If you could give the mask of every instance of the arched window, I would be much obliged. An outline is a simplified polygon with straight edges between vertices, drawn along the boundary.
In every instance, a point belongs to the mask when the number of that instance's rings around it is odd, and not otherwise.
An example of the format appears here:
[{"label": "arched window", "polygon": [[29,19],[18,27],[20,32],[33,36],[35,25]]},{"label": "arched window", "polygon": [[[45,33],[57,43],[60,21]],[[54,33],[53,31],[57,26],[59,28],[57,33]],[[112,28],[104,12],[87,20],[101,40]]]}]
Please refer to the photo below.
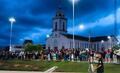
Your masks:
[{"label": "arched window", "polygon": [[61,16],[61,14],[58,15]]},{"label": "arched window", "polygon": [[57,29],[57,22],[55,22],[55,32]]},{"label": "arched window", "polygon": [[65,31],[65,23],[63,21],[63,31]]}]

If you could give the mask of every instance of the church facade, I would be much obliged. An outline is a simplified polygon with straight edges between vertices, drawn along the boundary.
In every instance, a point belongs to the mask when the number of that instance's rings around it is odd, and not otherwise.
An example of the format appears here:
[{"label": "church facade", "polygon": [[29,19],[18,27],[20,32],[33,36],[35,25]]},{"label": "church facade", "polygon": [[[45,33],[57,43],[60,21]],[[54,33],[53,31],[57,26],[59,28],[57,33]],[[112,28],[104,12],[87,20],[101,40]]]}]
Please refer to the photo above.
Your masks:
[{"label": "church facade", "polygon": [[[52,28],[52,33],[46,40],[46,49],[63,49],[61,48],[69,49],[73,49],[73,35],[68,33],[67,32],[67,19],[61,9],[59,8],[56,13],[57,14],[53,17]],[[84,49],[89,48],[93,49],[98,50],[103,47],[106,49],[110,48],[115,45],[117,44],[117,40],[116,37],[112,36],[111,35],[109,39],[108,36],[104,36],[92,37],[90,39],[90,43],[89,41],[89,37],[80,36],[78,35],[74,35],[74,39],[75,49]]]}]

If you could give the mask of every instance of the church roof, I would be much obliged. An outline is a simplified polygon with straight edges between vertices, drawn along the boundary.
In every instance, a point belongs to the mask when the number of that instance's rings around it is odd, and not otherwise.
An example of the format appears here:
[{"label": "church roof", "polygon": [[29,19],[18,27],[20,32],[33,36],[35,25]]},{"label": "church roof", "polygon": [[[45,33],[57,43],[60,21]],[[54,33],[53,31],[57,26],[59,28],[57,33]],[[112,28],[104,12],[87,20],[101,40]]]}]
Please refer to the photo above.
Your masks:
[{"label": "church roof", "polygon": [[[75,40],[77,40],[88,41],[88,38],[86,37],[75,35],[74,36]],[[73,35],[71,34],[66,34],[62,33],[64,36],[70,39],[73,39]]]},{"label": "church roof", "polygon": [[[100,36],[98,37],[91,37],[90,40],[92,42],[100,42],[102,40],[107,41],[108,40],[107,36]],[[88,41],[89,41],[89,37],[80,36],[78,35],[74,35],[75,40]],[[73,35],[71,34],[66,34],[62,33],[63,35],[69,39],[73,39]]]},{"label": "church roof", "polygon": [[102,41],[100,40],[108,41],[108,36],[101,36],[97,37],[91,37],[91,42],[97,42]]}]

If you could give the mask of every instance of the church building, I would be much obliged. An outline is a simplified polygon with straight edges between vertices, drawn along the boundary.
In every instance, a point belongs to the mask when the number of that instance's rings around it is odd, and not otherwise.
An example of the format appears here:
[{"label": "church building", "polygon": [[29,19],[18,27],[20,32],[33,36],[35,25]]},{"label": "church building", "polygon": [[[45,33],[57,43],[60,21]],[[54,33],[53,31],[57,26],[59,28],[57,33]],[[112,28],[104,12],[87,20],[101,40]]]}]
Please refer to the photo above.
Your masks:
[{"label": "church building", "polygon": [[[60,49],[64,48],[65,49],[73,49],[73,34],[71,34],[67,33],[67,19],[62,11],[62,10],[63,9],[59,8],[56,13],[54,17],[53,16],[52,25],[52,33],[46,40],[46,49]],[[90,43],[89,41],[89,37],[80,36],[78,35],[74,35],[74,39],[75,49],[84,49],[88,48],[98,50],[104,47],[106,49],[108,49],[117,44],[118,41],[117,41],[116,37],[113,36],[109,36],[109,39],[108,36],[104,36],[92,37],[90,39]]]}]

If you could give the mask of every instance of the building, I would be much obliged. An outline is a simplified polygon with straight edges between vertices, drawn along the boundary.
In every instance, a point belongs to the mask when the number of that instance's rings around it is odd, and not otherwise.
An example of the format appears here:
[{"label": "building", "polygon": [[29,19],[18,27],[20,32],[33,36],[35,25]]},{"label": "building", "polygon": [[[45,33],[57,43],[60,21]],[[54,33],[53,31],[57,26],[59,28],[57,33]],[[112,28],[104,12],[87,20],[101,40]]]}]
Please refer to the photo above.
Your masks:
[{"label": "building", "polygon": [[11,48],[12,46],[11,52],[15,52],[20,53],[18,52],[24,51],[23,46],[17,45],[12,45]]},{"label": "building", "polygon": [[[50,37],[47,38],[46,43],[46,49],[63,49],[61,48],[69,49],[73,49],[73,36],[72,34],[68,34],[67,31],[67,19],[61,9],[62,8],[59,8],[56,13],[57,14],[53,17],[52,28],[52,35],[51,33]],[[90,43],[89,41],[89,37],[79,36],[80,35],[76,35],[74,36],[75,42],[74,41],[75,45],[75,49],[82,49],[91,48],[96,50],[100,50],[99,49],[104,47],[105,48],[107,49],[110,48],[116,44],[117,44],[117,40],[116,37],[112,36],[105,36],[91,37],[90,39]]]}]

